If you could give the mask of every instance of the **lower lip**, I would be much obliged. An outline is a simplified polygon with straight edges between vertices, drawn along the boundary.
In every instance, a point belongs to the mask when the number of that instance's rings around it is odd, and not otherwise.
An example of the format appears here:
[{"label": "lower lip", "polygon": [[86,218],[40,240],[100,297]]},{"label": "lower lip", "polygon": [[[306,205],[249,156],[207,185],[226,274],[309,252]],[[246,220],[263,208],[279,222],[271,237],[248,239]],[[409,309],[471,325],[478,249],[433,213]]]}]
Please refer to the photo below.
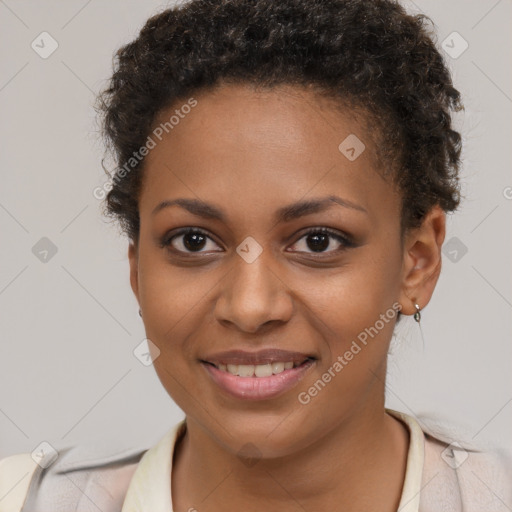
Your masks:
[{"label": "lower lip", "polygon": [[263,400],[277,397],[294,387],[305,375],[314,364],[315,360],[309,360],[297,367],[285,370],[283,372],[267,377],[242,377],[233,375],[228,372],[220,370],[208,363],[201,363],[205,368],[215,383],[224,391],[235,398],[247,400]]}]

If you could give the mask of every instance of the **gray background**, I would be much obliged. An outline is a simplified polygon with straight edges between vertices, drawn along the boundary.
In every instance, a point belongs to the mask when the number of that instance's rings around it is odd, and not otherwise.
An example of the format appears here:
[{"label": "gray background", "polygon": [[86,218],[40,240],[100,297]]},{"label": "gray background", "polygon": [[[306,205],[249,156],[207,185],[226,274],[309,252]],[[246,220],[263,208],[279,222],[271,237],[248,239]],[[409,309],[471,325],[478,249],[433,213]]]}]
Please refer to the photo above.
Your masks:
[{"label": "gray background", "polygon": [[[1,186],[0,191],[0,317],[1,321],[0,392],[0,457],[33,450],[41,441],[70,444],[101,440],[111,444],[152,445],[183,415],[161,386],[151,366],[145,367],[132,353],[146,336],[129,283],[126,240],[100,217],[100,203],[91,192],[106,181],[100,163],[103,153],[92,103],[111,72],[111,56],[119,46],[135,37],[146,19],[166,6],[155,1],[5,1],[0,1],[1,66],[0,87]],[[470,44],[458,58],[447,57],[456,85],[464,96],[466,111],[456,119],[465,141],[463,175],[465,200],[460,211],[449,218],[442,274],[431,303],[423,310],[424,351],[419,326],[408,316],[399,328],[389,364],[388,406],[414,415],[433,411],[454,424],[468,424],[474,442],[487,437],[509,446],[512,421],[511,215],[512,202],[511,151],[511,0],[414,1],[404,3],[411,12],[424,12],[434,19],[440,47],[445,38],[455,51],[462,47],[452,34],[455,30]],[[42,31],[48,31],[60,46],[44,60],[30,46]],[[58,250],[44,262],[35,254],[45,236]]]}]

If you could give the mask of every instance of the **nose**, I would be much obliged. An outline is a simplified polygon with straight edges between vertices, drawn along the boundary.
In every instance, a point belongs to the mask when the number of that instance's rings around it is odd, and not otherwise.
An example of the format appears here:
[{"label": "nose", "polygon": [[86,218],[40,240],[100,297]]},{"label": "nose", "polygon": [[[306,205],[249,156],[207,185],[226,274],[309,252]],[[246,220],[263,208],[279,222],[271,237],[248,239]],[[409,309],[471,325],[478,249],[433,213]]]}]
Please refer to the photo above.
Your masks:
[{"label": "nose", "polygon": [[228,273],[220,284],[221,290],[215,306],[214,314],[218,321],[226,326],[235,326],[241,331],[249,333],[255,333],[272,324],[281,324],[289,321],[293,312],[293,291],[283,280],[276,265],[272,260],[272,256],[269,251],[264,250],[256,260],[250,263],[247,262],[237,254],[234,259],[232,270]]}]

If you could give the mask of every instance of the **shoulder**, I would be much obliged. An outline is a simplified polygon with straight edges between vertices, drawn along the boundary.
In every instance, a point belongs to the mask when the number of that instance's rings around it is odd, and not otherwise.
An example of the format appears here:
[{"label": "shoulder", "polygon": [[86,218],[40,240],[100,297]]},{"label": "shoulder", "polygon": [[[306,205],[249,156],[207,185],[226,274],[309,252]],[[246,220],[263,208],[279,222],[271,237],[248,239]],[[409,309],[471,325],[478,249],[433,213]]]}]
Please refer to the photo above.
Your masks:
[{"label": "shoulder", "polygon": [[18,512],[25,498],[33,474],[37,466],[30,453],[23,453],[6,457],[0,460],[0,512]]},{"label": "shoulder", "polygon": [[23,453],[9,456],[0,460],[0,512],[19,512],[25,510],[35,512],[51,510],[55,512],[74,510],[89,510],[91,506],[106,512],[120,511],[131,478],[139,461],[148,449],[145,445],[134,448],[109,448],[103,443],[95,444],[67,445],[46,443],[39,452]]},{"label": "shoulder", "polygon": [[466,425],[456,424],[433,414],[424,414],[416,418],[424,433],[424,462],[421,497],[422,511],[435,510],[450,503],[451,509],[475,512],[484,510],[488,512],[508,510],[512,507],[512,452],[485,439],[476,441],[477,433]]}]

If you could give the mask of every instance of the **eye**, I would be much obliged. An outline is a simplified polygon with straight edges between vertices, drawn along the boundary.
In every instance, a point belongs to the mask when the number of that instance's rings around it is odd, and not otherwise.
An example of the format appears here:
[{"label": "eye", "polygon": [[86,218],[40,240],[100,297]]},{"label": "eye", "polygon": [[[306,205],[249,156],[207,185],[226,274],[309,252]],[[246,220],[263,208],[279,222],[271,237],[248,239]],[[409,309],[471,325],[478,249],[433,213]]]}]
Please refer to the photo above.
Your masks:
[{"label": "eye", "polygon": [[[345,250],[347,248],[356,246],[349,237],[331,229],[323,227],[318,228],[312,228],[305,232],[303,236],[291,247],[300,246],[311,249],[315,253],[322,253],[326,252],[330,253],[334,253]],[[336,246],[337,242],[338,247],[333,250],[326,251],[329,247]],[[333,238],[336,242],[335,244],[331,243]],[[305,251],[299,249],[299,252],[307,252],[307,250]],[[305,241],[301,244],[301,240]]]},{"label": "eye", "polygon": [[[296,243],[292,247],[301,246],[301,241],[304,240],[302,244],[305,250],[298,249],[298,252],[308,252],[307,249],[311,249],[313,253],[334,253],[339,252],[351,247],[355,247],[355,243],[347,236],[325,227],[319,227],[308,229]],[[208,240],[214,245],[219,247],[206,232],[197,228],[186,228],[175,233],[165,235],[160,243],[160,247],[167,248],[171,251],[187,254],[207,252],[217,252],[214,247],[208,248]],[[337,244],[339,246],[332,250],[325,250]],[[331,240],[335,240],[335,244]]]},{"label": "eye", "polygon": [[[197,228],[187,228],[175,233],[171,236],[168,234],[163,238],[160,244],[162,248],[166,247],[170,250],[174,250],[175,252],[190,253],[208,252],[208,240],[212,242],[216,245],[210,237],[203,231]],[[206,245],[206,251],[203,251]]]}]

